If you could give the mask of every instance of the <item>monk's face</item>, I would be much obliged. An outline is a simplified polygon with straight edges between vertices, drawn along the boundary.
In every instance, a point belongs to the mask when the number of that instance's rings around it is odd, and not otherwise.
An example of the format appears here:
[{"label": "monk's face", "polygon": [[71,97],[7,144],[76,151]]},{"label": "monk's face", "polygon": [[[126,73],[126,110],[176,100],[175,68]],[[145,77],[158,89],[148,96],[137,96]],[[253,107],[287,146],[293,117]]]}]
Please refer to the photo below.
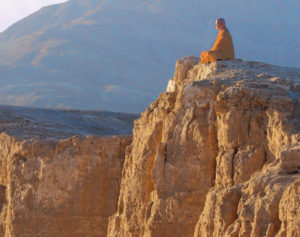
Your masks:
[{"label": "monk's face", "polygon": [[225,27],[225,25],[223,21],[220,21],[216,20],[215,25],[217,30],[223,30]]}]

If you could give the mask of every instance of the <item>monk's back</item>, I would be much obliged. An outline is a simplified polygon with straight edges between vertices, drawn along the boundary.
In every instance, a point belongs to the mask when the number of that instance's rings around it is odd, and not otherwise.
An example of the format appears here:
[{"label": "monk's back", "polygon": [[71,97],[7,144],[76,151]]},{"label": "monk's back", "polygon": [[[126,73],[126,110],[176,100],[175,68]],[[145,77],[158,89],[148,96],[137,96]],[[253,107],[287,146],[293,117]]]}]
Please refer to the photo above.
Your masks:
[{"label": "monk's back", "polygon": [[220,51],[224,52],[224,57],[219,59],[222,59],[227,60],[234,59],[234,50],[232,38],[227,28],[224,28],[226,29],[220,31],[216,39],[216,41],[211,51]]}]

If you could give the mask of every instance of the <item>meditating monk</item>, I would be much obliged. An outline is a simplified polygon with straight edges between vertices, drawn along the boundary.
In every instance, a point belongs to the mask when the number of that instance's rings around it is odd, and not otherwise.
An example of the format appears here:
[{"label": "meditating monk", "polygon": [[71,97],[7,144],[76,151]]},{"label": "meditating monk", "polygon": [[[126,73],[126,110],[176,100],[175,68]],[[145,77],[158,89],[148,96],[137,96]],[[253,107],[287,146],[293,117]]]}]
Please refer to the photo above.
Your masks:
[{"label": "meditating monk", "polygon": [[219,32],[215,42],[211,50],[202,52],[200,56],[201,62],[201,64],[209,63],[221,60],[230,60],[234,59],[234,50],[233,45],[232,38],[229,31],[228,30],[225,25],[225,21],[223,18],[219,18],[218,20],[217,18],[215,25],[216,25],[216,29],[220,31]]}]

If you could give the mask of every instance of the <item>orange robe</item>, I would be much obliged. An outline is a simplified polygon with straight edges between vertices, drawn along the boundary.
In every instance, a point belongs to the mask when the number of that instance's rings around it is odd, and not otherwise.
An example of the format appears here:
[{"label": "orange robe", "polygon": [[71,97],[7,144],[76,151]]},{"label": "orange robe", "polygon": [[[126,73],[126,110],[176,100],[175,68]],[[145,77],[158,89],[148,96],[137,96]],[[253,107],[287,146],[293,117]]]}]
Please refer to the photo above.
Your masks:
[{"label": "orange robe", "polygon": [[201,62],[201,64],[203,64],[217,61],[218,60],[230,60],[234,59],[234,51],[232,38],[227,28],[224,28],[224,29],[220,31],[213,46],[211,50],[202,52],[200,56]]}]

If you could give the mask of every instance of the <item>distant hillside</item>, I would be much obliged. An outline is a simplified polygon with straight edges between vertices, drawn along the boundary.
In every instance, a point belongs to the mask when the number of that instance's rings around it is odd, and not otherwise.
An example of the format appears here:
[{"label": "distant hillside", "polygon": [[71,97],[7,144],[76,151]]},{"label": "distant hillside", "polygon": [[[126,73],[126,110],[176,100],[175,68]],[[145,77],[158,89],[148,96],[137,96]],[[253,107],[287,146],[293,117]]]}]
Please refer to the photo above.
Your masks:
[{"label": "distant hillside", "polygon": [[128,112],[141,112],[164,90],[173,70],[176,59],[186,55],[199,55],[202,50],[210,48],[217,34],[214,28],[214,18],[221,16],[227,19],[229,28],[233,36],[237,57],[252,60],[264,61],[270,63],[295,67],[300,67],[299,20],[300,5],[297,0],[263,2],[256,0],[246,3],[240,0],[217,1],[181,0],[72,0],[66,3],[46,7],[15,24],[0,35],[0,104],[44,107],[94,109]]},{"label": "distant hillside", "polygon": [[8,106],[0,106],[0,133],[4,132],[12,136],[24,139],[34,138],[41,139],[47,138],[48,139],[57,139],[68,138],[75,135],[83,136],[92,135],[102,136],[119,135],[128,135],[132,134],[133,125],[133,121],[139,117],[139,114],[118,113],[102,111],[63,110],[31,108]]}]

